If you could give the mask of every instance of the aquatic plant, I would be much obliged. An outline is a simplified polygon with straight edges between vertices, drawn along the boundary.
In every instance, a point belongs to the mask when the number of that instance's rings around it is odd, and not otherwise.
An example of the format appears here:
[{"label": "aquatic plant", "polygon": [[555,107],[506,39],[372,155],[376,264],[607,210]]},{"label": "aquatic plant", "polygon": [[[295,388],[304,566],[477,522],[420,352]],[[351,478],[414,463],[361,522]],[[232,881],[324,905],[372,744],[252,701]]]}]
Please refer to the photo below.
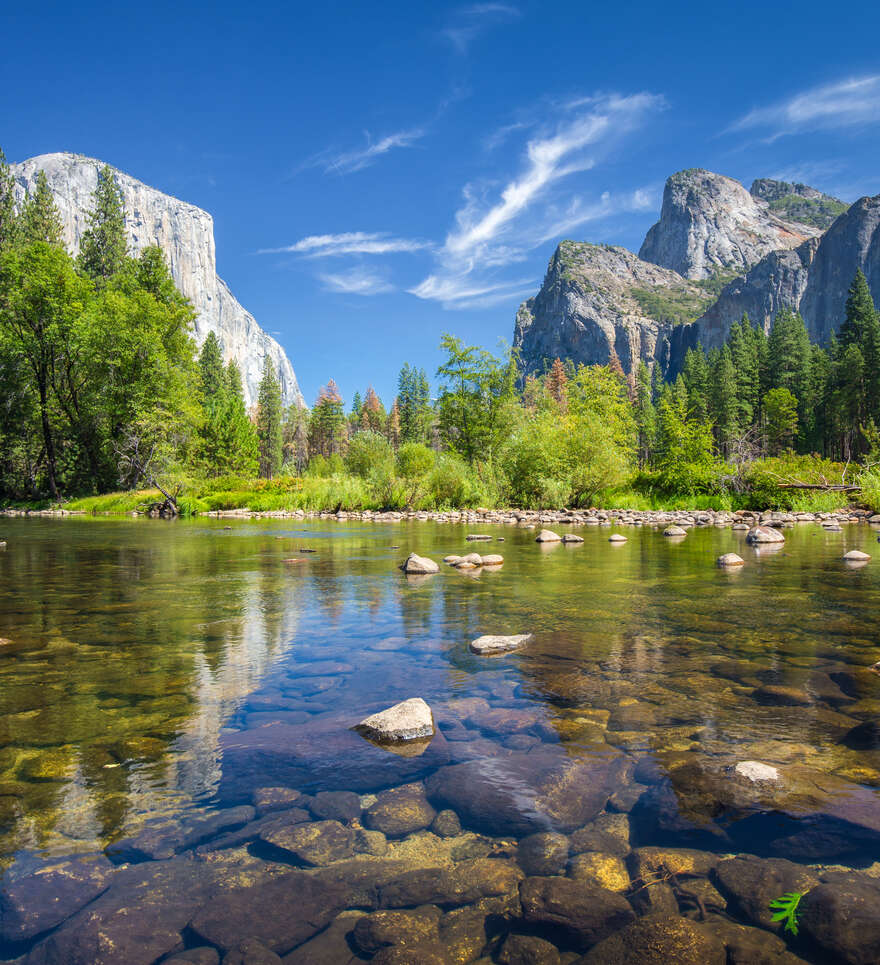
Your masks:
[{"label": "aquatic plant", "polygon": [[797,936],[798,932],[797,910],[800,902],[803,897],[803,893],[797,892],[790,892],[770,901],[769,905],[770,909],[775,910],[771,920],[775,922],[785,921],[784,931],[791,932],[792,935]]}]

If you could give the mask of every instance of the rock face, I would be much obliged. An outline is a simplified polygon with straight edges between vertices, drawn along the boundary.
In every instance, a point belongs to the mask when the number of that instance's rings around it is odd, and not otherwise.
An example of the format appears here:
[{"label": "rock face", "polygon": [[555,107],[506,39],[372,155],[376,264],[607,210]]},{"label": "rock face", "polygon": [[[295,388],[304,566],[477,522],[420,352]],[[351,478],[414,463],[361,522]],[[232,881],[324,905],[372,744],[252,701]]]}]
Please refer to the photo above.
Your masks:
[{"label": "rock face", "polygon": [[519,306],[513,335],[526,374],[539,373],[557,357],[584,364],[605,364],[616,354],[625,372],[630,372],[642,361],[671,377],[679,371],[687,349],[701,343],[706,350],[720,346],[744,313],[767,331],[780,308],[800,310],[813,340],[824,343],[842,320],[847,291],[857,267],[864,272],[876,301],[880,296],[880,198],[863,198],[851,206],[805,185],[759,178],[749,191],[732,178],[697,169],[677,173],[667,180],[660,220],[649,230],[638,256],[620,247],[562,241],[551,259],[540,293]]},{"label": "rock face", "polygon": [[[158,245],[164,252],[177,286],[192,302],[198,314],[195,325],[195,339],[200,345],[212,330],[221,342],[225,358],[235,360],[241,368],[247,405],[255,401],[265,357],[272,359],[279,377],[284,405],[305,405],[290,361],[281,346],[259,326],[253,316],[239,304],[225,283],[217,276],[212,216],[205,211],[161,192],[114,168],[114,173],[123,195],[129,244],[134,254],[151,245]],[[18,200],[34,189],[38,172],[44,170],[62,219],[65,243],[75,253],[86,225],[87,217],[102,161],[66,152],[41,155],[12,166]]]},{"label": "rock face", "polygon": [[795,247],[819,232],[814,226],[787,223],[771,211],[768,203],[754,197],[736,180],[701,169],[691,169],[673,174],[666,182],[660,219],[648,232],[639,253],[639,258],[672,270],[689,279],[708,279],[718,268],[739,271],[746,269],[771,252]]}]

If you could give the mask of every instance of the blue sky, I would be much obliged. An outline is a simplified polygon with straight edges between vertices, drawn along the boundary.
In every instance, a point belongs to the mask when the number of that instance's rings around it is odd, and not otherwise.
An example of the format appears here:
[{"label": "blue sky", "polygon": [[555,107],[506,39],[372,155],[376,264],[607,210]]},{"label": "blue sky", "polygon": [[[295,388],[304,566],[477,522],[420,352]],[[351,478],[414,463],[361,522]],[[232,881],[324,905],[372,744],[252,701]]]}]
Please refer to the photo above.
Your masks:
[{"label": "blue sky", "polygon": [[538,288],[554,245],[563,238],[622,244],[635,250],[658,213],[665,176],[683,167],[707,167],[749,183],[760,175],[803,180],[847,200],[880,191],[880,14],[876,4],[750,3],[729,4],[536,2],[251,4],[98,4],[6,4],[0,15],[0,144],[11,161],[62,149],[98,157],[157,187],[213,213],[219,272],[242,302],[287,349],[309,404],[326,380],[335,377],[346,399],[371,383],[389,404],[404,360],[425,367],[433,378],[443,331],[492,348],[511,337],[516,306]]}]

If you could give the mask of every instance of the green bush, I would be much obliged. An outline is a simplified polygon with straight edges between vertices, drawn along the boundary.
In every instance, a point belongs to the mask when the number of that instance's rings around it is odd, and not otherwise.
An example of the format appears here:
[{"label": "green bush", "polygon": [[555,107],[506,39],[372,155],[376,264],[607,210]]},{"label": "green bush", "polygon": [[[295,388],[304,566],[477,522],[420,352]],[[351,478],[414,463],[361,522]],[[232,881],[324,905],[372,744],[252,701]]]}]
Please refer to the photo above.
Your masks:
[{"label": "green bush", "polygon": [[370,430],[357,432],[350,440],[344,462],[346,470],[353,475],[363,478],[367,478],[378,468],[386,468],[390,471],[394,463],[394,452],[388,440],[380,433]]}]

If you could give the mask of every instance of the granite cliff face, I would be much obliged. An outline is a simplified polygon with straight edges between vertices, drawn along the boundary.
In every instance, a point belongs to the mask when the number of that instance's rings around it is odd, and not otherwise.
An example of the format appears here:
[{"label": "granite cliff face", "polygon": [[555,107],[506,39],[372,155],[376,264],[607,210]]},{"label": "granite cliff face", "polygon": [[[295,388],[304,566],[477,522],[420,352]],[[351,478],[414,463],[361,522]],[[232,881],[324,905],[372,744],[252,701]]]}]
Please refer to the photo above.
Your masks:
[{"label": "granite cliff face", "polygon": [[660,219],[648,232],[638,257],[675,271],[688,279],[706,279],[719,269],[743,271],[773,251],[792,248],[820,232],[816,227],[788,222],[773,213],[768,202],[752,195],[736,180],[701,169],[690,169],[673,175],[666,181]]},{"label": "granite cliff face", "polygon": [[706,349],[720,345],[744,312],[767,330],[781,307],[801,310],[813,340],[824,342],[840,323],[847,290],[857,267],[863,269],[876,300],[880,300],[880,196],[847,205],[806,185],[763,179],[754,182],[750,193],[735,180],[698,169],[678,173],[667,180],[660,219],[649,231],[637,257],[626,249],[565,241],[555,250],[540,292],[518,308],[513,344],[519,349],[526,373],[540,372],[557,357],[585,364],[605,364],[613,348],[626,372],[642,361],[659,364],[664,375],[679,371],[686,349],[700,342]]},{"label": "granite cliff face", "polygon": [[824,343],[842,322],[847,292],[857,269],[861,269],[865,275],[875,301],[880,300],[880,196],[860,199],[847,209],[820,238],[806,242],[793,251],[770,253],[741,278],[737,278],[723,289],[718,300],[682,335],[689,345],[699,340],[707,349],[720,345],[728,335],[730,325],[747,312],[752,321],[768,330],[778,310],[787,307],[801,312],[812,340]]},{"label": "granite cliff face", "polygon": [[543,286],[537,296],[522,304],[517,314],[514,343],[519,348],[526,374],[541,372],[546,364],[557,357],[588,363],[607,363],[614,350],[626,372],[641,362],[658,362],[665,371],[669,360],[669,336],[673,326],[652,303],[652,299],[669,305],[692,304],[695,315],[709,301],[702,290],[676,273],[643,261],[624,248],[565,241],[559,245],[550,262]]},{"label": "granite cliff face", "polygon": [[[130,248],[136,254],[149,245],[158,245],[164,251],[177,286],[192,302],[198,314],[195,325],[195,339],[200,345],[211,330],[220,340],[226,359],[235,359],[241,368],[247,404],[255,401],[265,357],[272,358],[278,373],[285,405],[304,403],[292,366],[281,346],[260,328],[253,316],[240,305],[217,273],[212,217],[201,209],[156,190],[120,171],[113,169],[123,195]],[[86,214],[90,208],[99,170],[104,162],[69,153],[55,153],[38,156],[12,166],[19,198],[34,188],[38,171],[44,170],[62,218],[66,244],[75,253],[86,224]]]}]

